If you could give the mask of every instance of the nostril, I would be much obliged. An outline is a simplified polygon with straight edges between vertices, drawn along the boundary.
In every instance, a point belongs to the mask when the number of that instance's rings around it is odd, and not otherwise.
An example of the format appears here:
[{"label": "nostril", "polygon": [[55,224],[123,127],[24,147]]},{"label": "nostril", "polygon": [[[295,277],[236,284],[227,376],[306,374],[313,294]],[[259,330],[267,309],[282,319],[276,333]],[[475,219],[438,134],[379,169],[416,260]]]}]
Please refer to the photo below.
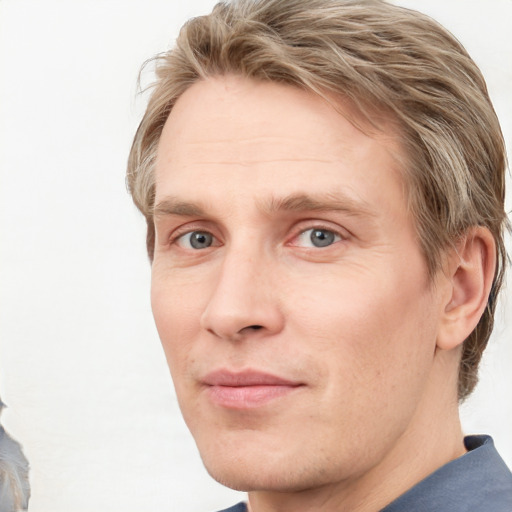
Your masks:
[{"label": "nostril", "polygon": [[256,330],[258,330],[262,328],[262,326],[260,325],[252,325],[248,327],[251,329]]}]

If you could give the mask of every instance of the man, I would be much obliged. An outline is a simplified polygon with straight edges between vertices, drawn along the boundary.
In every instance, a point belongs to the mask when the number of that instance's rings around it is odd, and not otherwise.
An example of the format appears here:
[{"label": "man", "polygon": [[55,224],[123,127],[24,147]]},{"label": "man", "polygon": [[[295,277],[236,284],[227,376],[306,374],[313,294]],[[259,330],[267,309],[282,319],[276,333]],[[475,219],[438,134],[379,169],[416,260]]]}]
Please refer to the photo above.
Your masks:
[{"label": "man", "polygon": [[505,154],[503,139],[480,72],[460,44],[427,16],[379,1],[309,0],[243,0],[217,6],[211,15],[192,20],[183,27],[175,48],[157,59],[157,82],[130,152],[128,183],[135,202],[148,221],[147,245],[152,265],[152,308],[184,417],[195,439],[208,472],[223,485],[249,492],[249,501],[229,510],[258,512],[283,511],[512,511],[512,476],[486,436],[463,437],[457,406],[474,388],[479,360],[491,333],[496,300],[503,277],[504,180]]}]

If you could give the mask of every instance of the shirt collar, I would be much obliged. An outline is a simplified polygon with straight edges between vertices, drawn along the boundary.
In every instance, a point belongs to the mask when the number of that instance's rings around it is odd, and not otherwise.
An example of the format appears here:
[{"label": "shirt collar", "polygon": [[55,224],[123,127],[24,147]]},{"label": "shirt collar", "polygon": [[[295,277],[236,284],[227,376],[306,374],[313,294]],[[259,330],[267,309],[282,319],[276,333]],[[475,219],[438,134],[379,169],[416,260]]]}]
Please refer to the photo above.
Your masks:
[{"label": "shirt collar", "polygon": [[492,438],[488,436],[468,436],[463,440],[468,453],[448,463],[427,477],[383,509],[380,512],[437,512],[443,510],[454,512],[473,512],[481,510],[488,512],[501,512],[512,510],[512,474],[499,455],[494,446]]}]

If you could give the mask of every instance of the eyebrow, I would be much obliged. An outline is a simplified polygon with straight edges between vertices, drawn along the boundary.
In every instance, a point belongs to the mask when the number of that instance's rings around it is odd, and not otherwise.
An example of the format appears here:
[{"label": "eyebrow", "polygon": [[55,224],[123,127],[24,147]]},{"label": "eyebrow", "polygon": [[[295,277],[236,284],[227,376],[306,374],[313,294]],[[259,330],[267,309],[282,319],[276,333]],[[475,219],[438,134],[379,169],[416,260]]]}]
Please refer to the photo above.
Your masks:
[{"label": "eyebrow", "polygon": [[272,198],[262,204],[262,210],[269,213],[280,211],[300,212],[301,211],[340,211],[352,216],[361,217],[376,217],[376,212],[372,210],[368,203],[360,199],[353,198],[341,192],[329,193],[319,195],[295,194],[282,198]]},{"label": "eyebrow", "polygon": [[171,215],[178,216],[205,216],[205,210],[198,204],[186,201],[182,201],[175,197],[169,196],[157,203],[153,209],[153,217],[159,217]]},{"label": "eyebrow", "polygon": [[[376,217],[376,212],[372,210],[369,204],[360,199],[355,199],[343,193],[329,193],[318,195],[311,195],[300,193],[280,198],[274,197],[259,202],[259,206],[262,211],[269,215],[279,211],[290,212],[323,211],[340,211],[348,215],[356,217]],[[168,196],[157,203],[153,209],[153,213],[154,217],[173,216],[181,216],[185,217],[204,216],[208,215],[205,208],[198,203],[183,201],[173,196]]]}]

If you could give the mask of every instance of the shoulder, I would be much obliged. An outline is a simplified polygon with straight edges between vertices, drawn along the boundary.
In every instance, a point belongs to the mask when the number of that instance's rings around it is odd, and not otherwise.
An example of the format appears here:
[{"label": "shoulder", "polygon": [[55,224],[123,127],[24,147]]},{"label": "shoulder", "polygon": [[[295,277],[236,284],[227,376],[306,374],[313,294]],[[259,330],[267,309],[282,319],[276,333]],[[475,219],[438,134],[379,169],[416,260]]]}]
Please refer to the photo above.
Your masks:
[{"label": "shoulder", "polygon": [[226,509],[224,509],[218,512],[247,512],[247,507],[245,503],[243,502],[239,503],[238,504]]},{"label": "shoulder", "polygon": [[496,450],[492,440],[489,436],[469,436],[465,438],[467,453],[439,469],[382,510],[381,512],[404,512],[412,510],[416,512],[438,512],[442,511],[459,512],[512,512],[512,474]]}]

